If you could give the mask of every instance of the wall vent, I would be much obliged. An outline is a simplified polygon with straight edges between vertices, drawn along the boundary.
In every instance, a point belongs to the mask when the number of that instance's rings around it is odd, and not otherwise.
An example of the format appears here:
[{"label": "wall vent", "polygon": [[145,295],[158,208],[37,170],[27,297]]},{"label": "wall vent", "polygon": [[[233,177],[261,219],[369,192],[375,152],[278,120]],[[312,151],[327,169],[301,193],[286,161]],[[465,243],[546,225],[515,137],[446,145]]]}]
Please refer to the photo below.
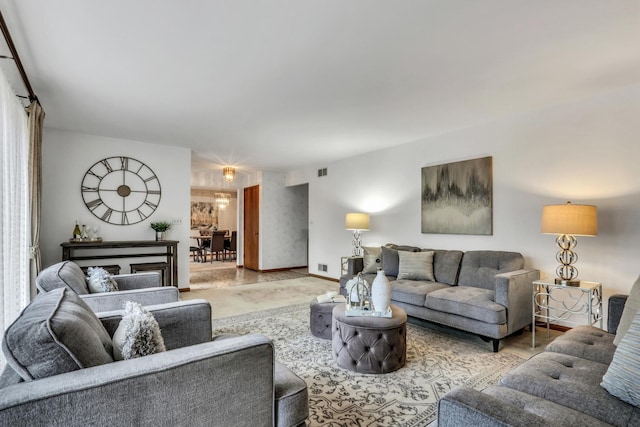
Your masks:
[{"label": "wall vent", "polygon": [[327,272],[328,270],[327,265],[325,264],[320,264],[319,262],[318,267],[318,271],[323,272]]},{"label": "wall vent", "polygon": [[323,169],[318,169],[318,177],[322,177],[327,175],[327,168],[321,168]]}]

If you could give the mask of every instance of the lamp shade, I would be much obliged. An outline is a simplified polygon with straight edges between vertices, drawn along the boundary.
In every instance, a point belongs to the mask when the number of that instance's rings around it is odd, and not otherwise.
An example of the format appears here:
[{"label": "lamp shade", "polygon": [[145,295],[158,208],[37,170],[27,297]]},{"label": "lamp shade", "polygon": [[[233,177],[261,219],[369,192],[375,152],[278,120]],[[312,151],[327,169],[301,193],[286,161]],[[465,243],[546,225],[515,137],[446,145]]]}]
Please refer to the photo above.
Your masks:
[{"label": "lamp shade", "polygon": [[590,205],[578,205],[568,202],[563,205],[549,205],[543,206],[541,232],[545,234],[593,236],[597,235],[597,210],[596,206]]},{"label": "lamp shade", "polygon": [[365,213],[347,213],[345,221],[345,230],[369,230],[369,214]]}]

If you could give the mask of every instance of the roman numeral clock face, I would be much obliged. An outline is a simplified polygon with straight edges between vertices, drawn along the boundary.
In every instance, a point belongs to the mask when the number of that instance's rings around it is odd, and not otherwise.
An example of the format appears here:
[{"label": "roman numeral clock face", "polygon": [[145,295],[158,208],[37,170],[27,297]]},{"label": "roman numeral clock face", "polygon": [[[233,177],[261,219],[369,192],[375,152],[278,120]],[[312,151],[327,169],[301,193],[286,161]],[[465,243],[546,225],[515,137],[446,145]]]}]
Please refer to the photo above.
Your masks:
[{"label": "roman numeral clock face", "polygon": [[125,157],[110,157],[99,161],[89,168],[84,176],[81,189],[84,203],[94,216],[108,223],[118,225],[126,225],[138,223],[149,217],[157,209],[161,196],[161,189],[159,180],[151,168],[136,159]]}]

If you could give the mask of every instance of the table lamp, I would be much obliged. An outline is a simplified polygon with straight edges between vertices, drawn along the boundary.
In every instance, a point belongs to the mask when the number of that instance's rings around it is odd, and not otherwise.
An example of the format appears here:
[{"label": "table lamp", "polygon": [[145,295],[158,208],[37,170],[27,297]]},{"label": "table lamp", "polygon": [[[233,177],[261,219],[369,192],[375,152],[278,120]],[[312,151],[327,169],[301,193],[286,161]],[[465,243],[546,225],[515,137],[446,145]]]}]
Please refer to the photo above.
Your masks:
[{"label": "table lamp", "polygon": [[578,270],[574,265],[577,261],[578,257],[574,249],[577,244],[576,236],[597,236],[597,207],[592,205],[574,205],[570,201],[563,205],[543,205],[541,233],[558,235],[556,242],[560,249],[556,255],[556,260],[561,263],[556,270],[557,277],[554,283],[574,286],[578,286],[580,282],[577,278]]},{"label": "table lamp", "polygon": [[369,231],[369,214],[365,213],[347,213],[345,221],[345,230],[353,230],[353,247],[352,252],[353,256],[363,256],[363,252],[361,244],[361,231]]}]

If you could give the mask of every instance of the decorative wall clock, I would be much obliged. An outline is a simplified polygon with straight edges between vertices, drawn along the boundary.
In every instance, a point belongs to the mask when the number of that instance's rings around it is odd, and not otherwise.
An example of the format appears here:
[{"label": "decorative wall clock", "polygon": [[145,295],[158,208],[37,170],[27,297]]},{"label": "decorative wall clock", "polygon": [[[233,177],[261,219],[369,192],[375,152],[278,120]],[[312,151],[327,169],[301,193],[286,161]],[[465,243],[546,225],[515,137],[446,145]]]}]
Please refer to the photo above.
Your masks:
[{"label": "decorative wall clock", "polygon": [[149,217],[155,211],[159,204],[161,196],[161,186],[158,178],[150,167],[143,163],[130,157],[119,156],[106,158],[97,162],[88,169],[82,181],[81,192],[85,204],[94,216],[108,223],[118,225],[126,225],[138,223]]}]

